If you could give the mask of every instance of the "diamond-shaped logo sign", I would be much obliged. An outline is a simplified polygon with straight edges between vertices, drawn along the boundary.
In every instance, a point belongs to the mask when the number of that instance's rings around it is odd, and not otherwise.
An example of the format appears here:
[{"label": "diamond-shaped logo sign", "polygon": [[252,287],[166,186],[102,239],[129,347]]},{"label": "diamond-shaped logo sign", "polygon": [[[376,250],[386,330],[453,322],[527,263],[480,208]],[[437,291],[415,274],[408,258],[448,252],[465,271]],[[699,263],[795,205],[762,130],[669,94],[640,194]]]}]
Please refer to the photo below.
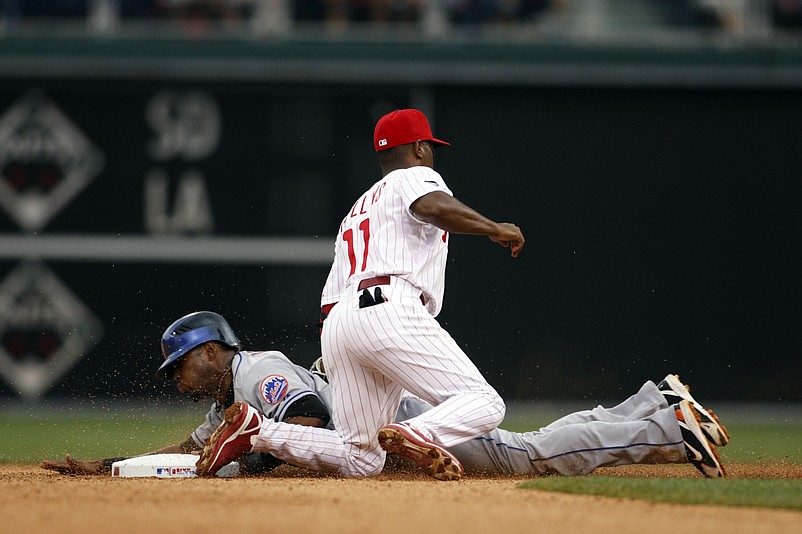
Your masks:
[{"label": "diamond-shaped logo sign", "polygon": [[15,268],[0,285],[0,375],[23,396],[33,399],[45,392],[47,388],[67,373],[102,338],[102,325],[96,317],[66,286],[51,270],[41,262],[32,261],[22,263]]},{"label": "diamond-shaped logo sign", "polygon": [[24,231],[39,231],[71,200],[95,178],[103,166],[103,155],[79,129],[49,100],[39,91],[34,90],[25,94],[0,117],[0,203]]}]

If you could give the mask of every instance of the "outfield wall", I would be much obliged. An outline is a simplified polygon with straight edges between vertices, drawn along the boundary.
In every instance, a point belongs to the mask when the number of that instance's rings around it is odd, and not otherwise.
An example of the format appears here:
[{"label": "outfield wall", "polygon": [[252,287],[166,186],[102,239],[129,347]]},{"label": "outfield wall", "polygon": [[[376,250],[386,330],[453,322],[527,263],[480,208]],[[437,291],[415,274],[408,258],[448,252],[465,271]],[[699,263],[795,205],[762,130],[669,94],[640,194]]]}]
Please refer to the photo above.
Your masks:
[{"label": "outfield wall", "polygon": [[416,106],[430,113],[436,134],[454,145],[437,153],[437,166],[457,197],[495,219],[517,222],[529,240],[523,255],[515,261],[484,239],[459,236],[452,238],[445,307],[439,319],[508,399],[617,398],[633,392],[642,381],[676,371],[710,398],[741,400],[799,400],[799,283],[798,149],[802,107],[802,64],[797,53],[780,50],[671,50],[394,43],[203,43],[73,39],[0,41],[0,394],[6,397],[142,397],[176,393],[154,379],[160,333],[175,317],[201,308],[223,312],[251,349],[279,348],[304,366],[317,356],[318,297],[327,272],[336,228],[355,198],[378,177],[371,130],[380,114],[398,107]]}]

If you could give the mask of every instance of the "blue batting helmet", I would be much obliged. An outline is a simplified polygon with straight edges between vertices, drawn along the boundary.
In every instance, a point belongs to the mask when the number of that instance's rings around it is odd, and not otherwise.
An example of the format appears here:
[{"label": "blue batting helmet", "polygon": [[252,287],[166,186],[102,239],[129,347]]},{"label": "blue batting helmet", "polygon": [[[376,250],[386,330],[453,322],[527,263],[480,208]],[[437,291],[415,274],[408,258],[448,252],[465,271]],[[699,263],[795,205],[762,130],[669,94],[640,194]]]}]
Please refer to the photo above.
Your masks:
[{"label": "blue batting helmet", "polygon": [[241,343],[226,320],[219,314],[207,311],[199,311],[186,315],[176,321],[166,329],[161,338],[161,348],[165,360],[156,372],[156,378],[165,378],[171,366],[182,356],[201,344],[211,341],[219,342],[237,350],[241,349]]}]

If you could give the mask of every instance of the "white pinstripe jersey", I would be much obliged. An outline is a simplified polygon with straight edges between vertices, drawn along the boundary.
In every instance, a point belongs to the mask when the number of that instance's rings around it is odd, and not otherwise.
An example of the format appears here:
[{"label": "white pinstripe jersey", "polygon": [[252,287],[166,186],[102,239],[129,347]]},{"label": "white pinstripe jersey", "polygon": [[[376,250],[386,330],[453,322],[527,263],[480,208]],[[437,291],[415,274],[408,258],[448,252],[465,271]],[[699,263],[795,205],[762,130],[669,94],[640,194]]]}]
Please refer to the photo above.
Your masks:
[{"label": "white pinstripe jersey", "polygon": [[357,200],[340,225],[335,245],[334,261],[322,293],[321,306],[338,302],[347,286],[355,286],[361,280],[378,276],[391,275],[404,279],[422,291],[427,309],[433,316],[437,316],[442,306],[449,237],[447,232],[416,218],[410,210],[411,203],[430,192],[439,191],[452,195],[441,175],[429,167],[418,166],[392,171],[377,182]]}]

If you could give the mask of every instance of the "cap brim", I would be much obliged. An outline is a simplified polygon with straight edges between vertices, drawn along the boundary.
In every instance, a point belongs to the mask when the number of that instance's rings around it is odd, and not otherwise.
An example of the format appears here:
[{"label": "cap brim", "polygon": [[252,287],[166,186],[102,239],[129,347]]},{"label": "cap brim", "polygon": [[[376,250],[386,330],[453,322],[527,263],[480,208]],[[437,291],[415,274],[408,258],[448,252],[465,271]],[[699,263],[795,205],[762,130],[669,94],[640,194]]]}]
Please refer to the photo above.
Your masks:
[{"label": "cap brim", "polygon": [[451,143],[439,139],[433,138],[427,140],[432,143],[437,147],[444,146],[451,146]]}]

